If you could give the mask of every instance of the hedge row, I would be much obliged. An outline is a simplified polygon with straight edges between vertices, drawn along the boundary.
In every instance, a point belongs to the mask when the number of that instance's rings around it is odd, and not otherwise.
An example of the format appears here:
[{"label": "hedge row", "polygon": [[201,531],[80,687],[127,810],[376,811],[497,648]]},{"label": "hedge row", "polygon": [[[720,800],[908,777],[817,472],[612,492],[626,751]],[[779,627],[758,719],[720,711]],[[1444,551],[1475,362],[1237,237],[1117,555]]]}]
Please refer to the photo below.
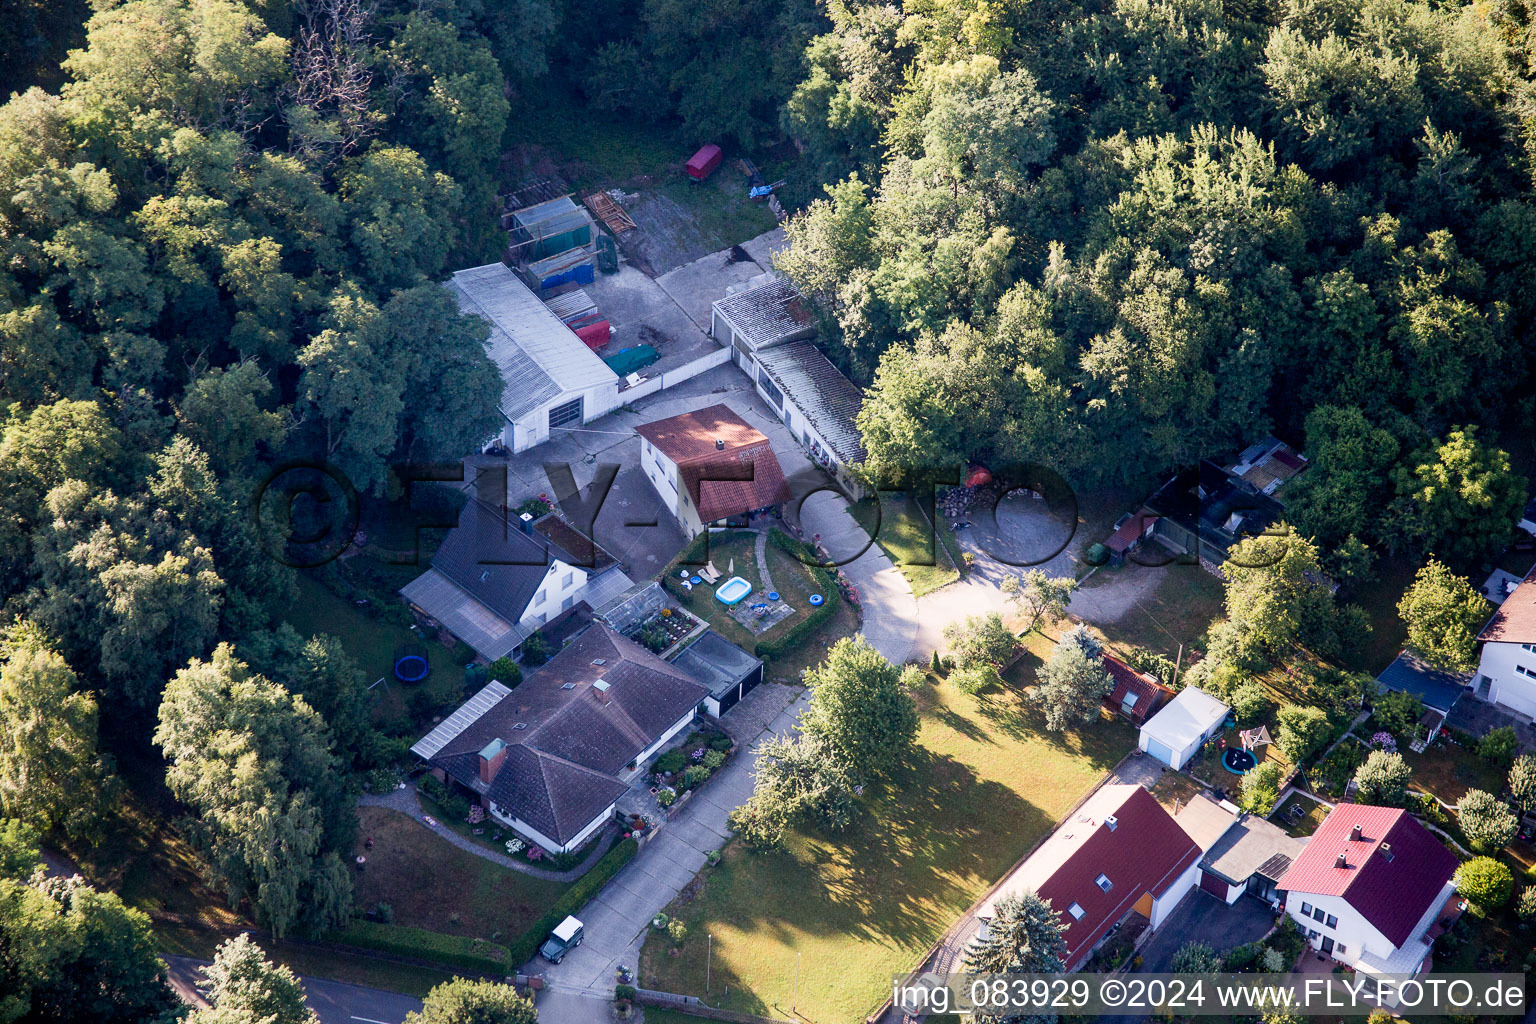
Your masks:
[{"label": "hedge row", "polygon": [[327,934],[327,940],[386,953],[434,962],[472,972],[501,975],[509,973],[513,965],[508,947],[480,939],[448,935],[423,929],[372,922],[365,919],[355,919],[347,927]]},{"label": "hedge row", "polygon": [[555,927],[567,916],[576,913],[624,866],[637,854],[639,847],[635,839],[623,838],[616,843],[588,872],[578,879],[558,898],[554,904],[521,938],[510,943],[510,961],[514,968],[531,959]]},{"label": "hedge row", "polygon": [[758,642],[755,646],[755,653],[758,657],[770,660],[781,656],[800,645],[811,634],[820,628],[835,614],[841,599],[841,595],[833,575],[826,569],[814,563],[818,557],[810,545],[792,538],[781,530],[772,529],[769,534],[769,541],[781,550],[800,561],[820,587],[824,601],[822,605],[811,609],[808,615],[776,638]]}]

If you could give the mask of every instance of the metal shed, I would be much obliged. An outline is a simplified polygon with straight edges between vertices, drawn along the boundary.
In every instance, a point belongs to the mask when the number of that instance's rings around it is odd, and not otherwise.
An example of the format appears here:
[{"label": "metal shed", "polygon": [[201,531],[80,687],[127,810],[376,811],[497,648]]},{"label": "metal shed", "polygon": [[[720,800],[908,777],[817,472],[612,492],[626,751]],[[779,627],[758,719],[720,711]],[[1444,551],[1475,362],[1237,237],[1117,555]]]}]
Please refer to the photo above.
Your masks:
[{"label": "metal shed", "polygon": [[539,260],[573,249],[589,245],[593,240],[593,223],[586,209],[565,196],[516,211],[512,215],[513,227],[511,233],[515,251],[522,260]]}]

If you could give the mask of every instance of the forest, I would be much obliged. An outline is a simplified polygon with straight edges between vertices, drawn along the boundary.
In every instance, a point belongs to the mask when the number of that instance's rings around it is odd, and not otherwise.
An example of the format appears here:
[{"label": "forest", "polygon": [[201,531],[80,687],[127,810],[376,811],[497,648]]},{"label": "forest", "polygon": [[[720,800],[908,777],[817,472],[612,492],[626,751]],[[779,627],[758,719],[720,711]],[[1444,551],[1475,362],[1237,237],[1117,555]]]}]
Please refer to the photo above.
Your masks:
[{"label": "forest", "polygon": [[[452,270],[498,259],[502,155],[526,139],[527,112],[551,100],[686,146],[714,140],[742,153],[792,149],[807,197],[778,266],[814,305],[829,356],[868,390],[859,420],[873,477],[903,481],[970,461],[1047,464],[1076,485],[1141,488],[1172,470],[1274,433],[1304,447],[1314,463],[1287,501],[1294,523],[1346,577],[1381,551],[1472,564],[1506,539],[1534,454],[1529,333],[1536,318],[1536,6],[1525,0],[915,0],[906,3],[554,0],[17,0],[0,28],[0,501],[0,812],[8,819],[0,859],[0,928],[6,948],[49,947],[33,904],[49,903],[80,929],[126,928],[120,965],[148,955],[137,910],[26,884],[38,837],[90,841],[123,785],[114,761],[154,759],[220,889],[274,935],[323,932],[351,914],[349,850],[361,772],[396,763],[404,751],[370,724],[360,671],[333,636],[300,634],[284,622],[296,575],[269,557],[246,512],[253,486],[284,459],[325,459],[373,496],[399,497],[398,463],[458,460],[495,431],[501,378],[484,353],[485,324],[463,316],[439,282]],[[26,1017],[28,998],[69,1015],[72,972],[96,970],[60,943],[51,959],[0,956],[1,1021]],[[161,994],[121,999],[121,1019],[145,1019]]]}]

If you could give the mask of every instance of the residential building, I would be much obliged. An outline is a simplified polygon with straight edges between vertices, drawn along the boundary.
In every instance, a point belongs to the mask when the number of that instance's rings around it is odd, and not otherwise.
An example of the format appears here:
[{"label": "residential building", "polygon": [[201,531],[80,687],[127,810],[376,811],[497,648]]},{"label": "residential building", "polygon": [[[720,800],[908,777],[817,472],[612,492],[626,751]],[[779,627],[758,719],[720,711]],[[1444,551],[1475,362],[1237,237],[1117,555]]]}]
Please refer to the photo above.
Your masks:
[{"label": "residential building", "polygon": [[619,377],[507,267],[498,263],[456,272],[445,286],[452,290],[462,311],[483,317],[491,326],[485,350],[502,375],[503,393],[499,408],[505,422],[499,439],[511,450],[518,453],[548,440],[554,430],[578,427],[619,407]]},{"label": "residential building", "polygon": [[1340,803],[1333,809],[1277,884],[1285,893],[1285,911],[1298,923],[1313,947],[1356,970],[1373,975],[1416,975],[1429,960],[1433,938],[1444,929],[1443,919],[1457,914],[1453,878],[1459,859],[1408,812],[1393,808]]},{"label": "residential building", "polygon": [[594,623],[512,691],[494,680],[411,748],[431,769],[478,801],[491,817],[550,853],[576,850],[613,818],[618,797],[644,772],[649,761],[692,722],[708,690],[689,675],[600,623]]},{"label": "residential building", "polygon": [[1201,849],[1149,792],[1138,785],[1106,785],[1101,787],[995,890],[977,914],[984,922],[992,920],[998,900],[1032,890],[1050,902],[1065,926],[1066,970],[1078,970],[1112,929],[1135,913],[1147,919],[1152,930],[1162,925],[1175,906],[1197,885]]},{"label": "residential building", "polygon": [[633,585],[613,557],[553,513],[536,521],[473,497],[461,511],[457,526],[446,534],[427,571],[399,591],[415,613],[469,645],[488,662],[504,656],[519,657],[526,638],[581,602],[597,608]]},{"label": "residential building", "polygon": [[756,389],[802,444],[809,458],[833,475],[838,482],[855,500],[864,494],[864,485],[854,476],[851,468],[862,464],[868,456],[855,421],[864,395],[811,341],[801,341],[757,352]]},{"label": "residential building", "polygon": [[695,641],[672,659],[673,664],[701,683],[709,691],[703,702],[703,711],[718,719],[763,681],[764,662],[712,630],[707,630]]},{"label": "residential building", "polygon": [[767,437],[722,403],[707,408],[640,425],[636,429],[642,438],[641,466],[662,500],[690,539],[697,536],[711,523],[782,504],[791,497],[790,489]]},{"label": "residential building", "polygon": [[1187,686],[1140,727],[1138,746],[1149,755],[1174,769],[1179,769],[1197,755],[1202,745],[1220,730],[1230,710],[1223,702],[1196,687]]},{"label": "residential building", "polygon": [[1515,590],[1506,597],[1478,636],[1481,652],[1474,684],[1478,696],[1525,716],[1536,719],[1536,569],[1533,569]]},{"label": "residential building", "polygon": [[1136,669],[1112,654],[1105,652],[1102,656],[1103,666],[1113,682],[1113,688],[1103,700],[1103,706],[1138,726],[1142,725],[1174,691],[1149,674]]},{"label": "residential building", "polygon": [[1230,905],[1245,894],[1279,906],[1278,882],[1305,847],[1305,842],[1290,836],[1282,829],[1263,818],[1250,815],[1228,801],[1217,802],[1202,793],[1196,795],[1176,813],[1175,819],[1202,849],[1200,889]]}]

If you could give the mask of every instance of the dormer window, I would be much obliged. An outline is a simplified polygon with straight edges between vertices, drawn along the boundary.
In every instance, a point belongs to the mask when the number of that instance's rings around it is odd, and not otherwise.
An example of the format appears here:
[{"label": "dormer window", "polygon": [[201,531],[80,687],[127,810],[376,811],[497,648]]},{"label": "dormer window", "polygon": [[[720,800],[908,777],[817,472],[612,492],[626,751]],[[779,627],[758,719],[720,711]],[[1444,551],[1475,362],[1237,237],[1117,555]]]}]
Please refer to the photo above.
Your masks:
[{"label": "dormer window", "polygon": [[1101,873],[1095,880],[1095,884],[1104,892],[1109,892],[1112,888],[1113,884],[1107,875]]},{"label": "dormer window", "polygon": [[1067,912],[1071,915],[1074,920],[1081,920],[1084,916],[1084,911],[1080,904],[1074,902],[1067,908]]}]

